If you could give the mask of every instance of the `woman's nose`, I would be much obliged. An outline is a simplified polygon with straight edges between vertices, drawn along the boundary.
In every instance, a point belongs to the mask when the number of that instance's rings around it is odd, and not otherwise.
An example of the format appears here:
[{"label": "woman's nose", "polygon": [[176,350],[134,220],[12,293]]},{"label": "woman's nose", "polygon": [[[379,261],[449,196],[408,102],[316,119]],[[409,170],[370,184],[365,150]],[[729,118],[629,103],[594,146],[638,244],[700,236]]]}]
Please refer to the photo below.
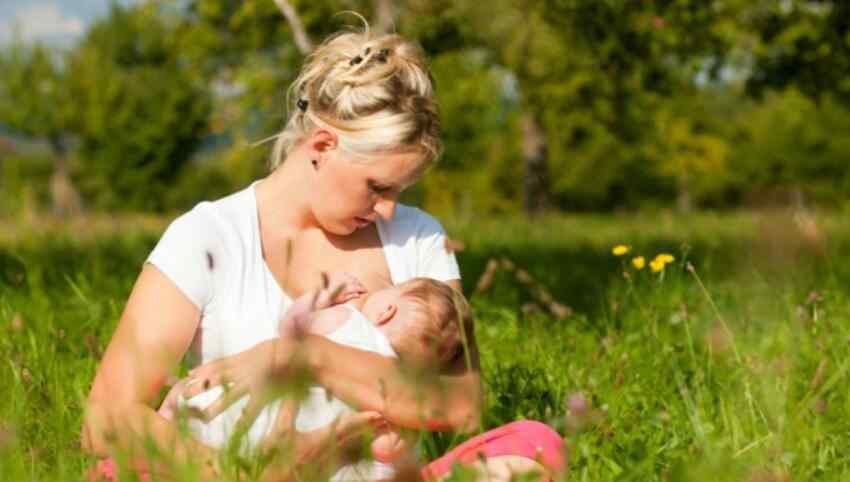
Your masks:
[{"label": "woman's nose", "polygon": [[393,218],[395,209],[397,202],[395,199],[380,199],[375,205],[374,209],[377,214],[385,221],[389,221]]}]

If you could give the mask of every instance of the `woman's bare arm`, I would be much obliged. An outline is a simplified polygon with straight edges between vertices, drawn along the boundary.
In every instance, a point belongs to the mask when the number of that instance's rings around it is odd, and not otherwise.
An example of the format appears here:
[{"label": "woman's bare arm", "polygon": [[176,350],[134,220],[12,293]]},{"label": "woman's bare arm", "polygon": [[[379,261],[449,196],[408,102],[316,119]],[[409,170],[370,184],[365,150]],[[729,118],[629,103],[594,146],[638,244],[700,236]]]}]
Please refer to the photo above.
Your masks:
[{"label": "woman's bare arm", "polygon": [[[449,430],[470,431],[477,428],[481,411],[482,395],[479,371],[477,346],[472,325],[465,329],[465,344],[467,349],[448,372],[435,377],[413,377],[394,359],[340,345],[322,337],[310,336],[305,341],[309,345],[306,351],[309,355],[312,371],[318,382],[336,395],[363,410],[373,410],[381,412],[388,421],[399,426],[432,430]],[[448,282],[456,289],[460,290],[460,280]]]},{"label": "woman's bare arm", "polygon": [[146,264],[137,280],[121,318],[97,371],[89,397],[81,438],[83,448],[92,454],[106,456],[118,451],[133,451],[142,440],[151,440],[166,454],[170,454],[177,463],[202,460],[213,462],[215,450],[198,442],[178,435],[174,424],[156,414],[152,406],[167,377],[171,375],[190,344],[200,318],[200,311],[168,278],[152,265]]}]

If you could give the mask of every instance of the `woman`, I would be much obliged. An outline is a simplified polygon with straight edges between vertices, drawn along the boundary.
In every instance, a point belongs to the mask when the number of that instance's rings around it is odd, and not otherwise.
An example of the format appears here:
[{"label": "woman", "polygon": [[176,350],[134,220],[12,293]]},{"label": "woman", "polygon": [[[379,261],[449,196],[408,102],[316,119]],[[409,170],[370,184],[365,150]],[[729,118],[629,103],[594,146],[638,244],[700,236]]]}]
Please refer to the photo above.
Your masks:
[{"label": "woman", "polygon": [[[321,337],[307,337],[296,345],[290,340],[276,338],[276,319],[296,296],[320,284],[324,273],[341,270],[353,274],[370,291],[417,276],[433,277],[461,289],[456,259],[445,247],[445,235],[439,223],[423,212],[396,204],[401,191],[415,183],[440,154],[439,121],[430,77],[420,48],[396,35],[370,36],[368,32],[332,36],[312,53],[291,89],[296,107],[273,147],[271,174],[242,191],[212,203],[202,203],[173,222],[145,263],[93,382],[82,438],[84,447],[99,456],[132,448],[145,437],[180,462],[204,461],[203,472],[212,479],[218,471],[214,448],[178,436],[176,427],[156,414],[152,405],[162,387],[190,346],[204,365],[193,370],[197,390],[232,381],[229,393],[207,409],[207,418],[232,422],[275,417],[265,406],[267,388],[297,368],[309,370],[313,378],[364,413],[341,424],[344,432],[353,433],[374,420],[374,411],[397,426],[435,430],[468,430],[476,426],[482,400],[473,330],[467,326],[467,354],[434,384],[412,383],[395,360],[341,346]],[[320,453],[329,437],[303,437],[301,454]],[[250,399],[247,407],[233,402],[237,399]],[[448,454],[448,459],[464,459],[458,454]]]}]

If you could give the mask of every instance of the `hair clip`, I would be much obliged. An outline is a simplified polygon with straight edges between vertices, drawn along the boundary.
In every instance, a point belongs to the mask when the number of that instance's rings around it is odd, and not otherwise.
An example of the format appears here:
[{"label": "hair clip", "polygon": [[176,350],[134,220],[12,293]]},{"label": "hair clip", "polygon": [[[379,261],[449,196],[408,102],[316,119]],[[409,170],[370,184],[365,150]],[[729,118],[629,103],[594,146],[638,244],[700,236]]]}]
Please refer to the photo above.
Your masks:
[{"label": "hair clip", "polygon": [[296,104],[299,109],[304,113],[307,109],[309,103],[307,100],[303,99],[299,99]]},{"label": "hair clip", "polygon": [[350,65],[353,66],[359,64],[363,60],[361,56],[358,55],[358,56],[353,57],[350,62]]},{"label": "hair clip", "polygon": [[385,48],[385,49],[380,50],[378,54],[376,54],[376,59],[381,62],[386,62],[388,56],[390,52],[390,50]]}]

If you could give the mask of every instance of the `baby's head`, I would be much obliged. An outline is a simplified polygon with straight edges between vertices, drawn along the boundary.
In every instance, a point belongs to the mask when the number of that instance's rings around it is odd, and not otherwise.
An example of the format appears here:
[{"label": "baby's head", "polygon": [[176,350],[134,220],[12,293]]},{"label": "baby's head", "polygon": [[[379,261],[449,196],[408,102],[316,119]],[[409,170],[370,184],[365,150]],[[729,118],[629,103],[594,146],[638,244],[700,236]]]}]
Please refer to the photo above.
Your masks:
[{"label": "baby's head", "polygon": [[461,326],[467,326],[471,320],[471,310],[463,295],[447,284],[430,278],[415,278],[398,285],[371,293],[364,302],[362,311],[385,335],[401,359],[423,366],[442,368],[455,359],[462,351]]}]

